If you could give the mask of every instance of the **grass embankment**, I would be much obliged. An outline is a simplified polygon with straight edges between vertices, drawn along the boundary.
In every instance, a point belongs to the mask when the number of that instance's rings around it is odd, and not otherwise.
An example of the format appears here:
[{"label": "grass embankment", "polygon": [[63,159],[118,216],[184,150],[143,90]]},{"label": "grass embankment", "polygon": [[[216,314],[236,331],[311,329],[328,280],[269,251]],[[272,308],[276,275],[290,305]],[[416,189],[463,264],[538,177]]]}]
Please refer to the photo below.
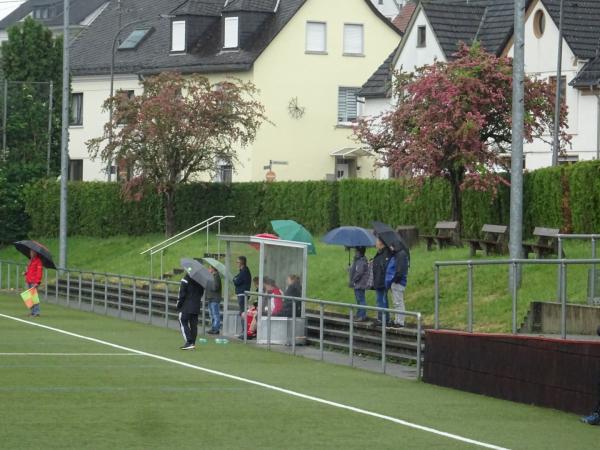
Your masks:
[{"label": "grass embankment", "polygon": [[[75,237],[69,238],[68,251],[68,267],[79,269],[142,276],[150,276],[150,258],[139,254],[145,249],[161,241],[163,236],[155,234],[138,237],[115,237],[106,239]],[[508,290],[508,269],[504,266],[475,267],[474,274],[474,326],[479,331],[509,331],[511,326],[511,297]],[[332,246],[316,242],[317,254],[308,257],[308,297],[345,302],[354,302],[353,291],[347,287],[347,273],[348,256],[342,247]],[[406,296],[407,309],[423,312],[426,324],[433,324],[434,294],[434,276],[433,265],[434,261],[468,260],[468,248],[450,249],[427,252],[424,246],[419,246],[411,251],[412,260]],[[464,328],[467,320],[467,269],[463,268],[442,268],[440,277],[441,299],[440,317],[443,327]],[[556,299],[557,283],[557,266],[526,266],[523,271],[523,282],[519,292],[518,317],[521,321],[527,312],[531,301],[540,300],[551,301]],[[207,237],[203,234],[174,245],[166,251],[163,262],[164,272],[178,267],[180,257],[202,257],[207,247]],[[568,269],[568,300],[573,303],[586,303],[588,266],[573,266]],[[248,258],[250,267],[254,275],[258,274],[258,252],[246,244],[232,244],[232,250],[235,255],[245,254]],[[591,254],[590,244],[582,242],[569,242],[564,246],[567,258],[588,258]],[[26,262],[25,258],[11,247],[0,249],[0,259]],[[58,260],[58,242],[55,238],[43,240]],[[210,252],[217,252],[217,244],[214,236],[210,234],[208,248]],[[154,275],[160,273],[160,256],[154,255]],[[368,292],[367,299],[370,305],[375,305],[374,292]],[[372,256],[375,249],[368,249],[368,256]],[[235,263],[233,259],[231,270],[235,273]],[[489,258],[479,255],[474,260]],[[220,251],[224,251],[225,245],[221,244]]]}]

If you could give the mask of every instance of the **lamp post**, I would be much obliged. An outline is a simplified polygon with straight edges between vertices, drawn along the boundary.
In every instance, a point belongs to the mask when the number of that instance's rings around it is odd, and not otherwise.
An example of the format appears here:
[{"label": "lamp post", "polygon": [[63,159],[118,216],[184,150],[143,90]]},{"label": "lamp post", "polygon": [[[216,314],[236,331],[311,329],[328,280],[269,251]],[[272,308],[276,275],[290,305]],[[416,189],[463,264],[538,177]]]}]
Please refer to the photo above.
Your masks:
[{"label": "lamp post", "polygon": [[[110,77],[110,91],[109,98],[112,98],[114,93],[114,71],[116,52],[118,39],[122,31],[129,27],[152,21],[157,19],[168,19],[176,17],[172,15],[162,14],[157,17],[142,19],[138,19],[127,23],[119,28],[114,37],[112,47],[111,54]],[[112,161],[109,159],[107,169],[109,183],[111,180]],[[113,109],[113,105],[110,103],[109,110],[109,123],[112,123]],[[112,126],[109,132],[109,143],[112,143]]]},{"label": "lamp post", "polygon": [[559,135],[560,131],[561,94],[562,62],[562,52],[563,30],[564,2],[561,0],[559,10],[559,31],[558,44],[557,67],[555,89],[556,89],[555,96],[555,111],[553,135],[552,160],[552,166],[558,166],[558,157],[560,149],[560,139]]}]

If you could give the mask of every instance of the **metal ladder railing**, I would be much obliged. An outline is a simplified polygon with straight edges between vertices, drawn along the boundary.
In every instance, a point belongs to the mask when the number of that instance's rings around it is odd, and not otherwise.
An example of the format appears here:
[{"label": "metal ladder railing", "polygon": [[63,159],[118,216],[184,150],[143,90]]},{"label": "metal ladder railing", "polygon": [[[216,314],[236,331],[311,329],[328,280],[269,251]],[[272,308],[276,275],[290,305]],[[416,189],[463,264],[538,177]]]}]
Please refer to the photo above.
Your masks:
[{"label": "metal ladder railing", "polygon": [[[206,250],[208,253],[209,241],[209,231],[211,226],[217,225],[219,235],[221,231],[221,222],[226,219],[236,217],[232,215],[217,215],[209,218],[167,239],[140,253],[140,255],[150,254],[150,278],[153,278],[153,257],[155,254],[160,252],[160,279],[163,280],[163,259],[164,251],[171,246],[188,238],[202,231],[206,230]],[[217,241],[217,253],[220,254],[220,241]]]}]

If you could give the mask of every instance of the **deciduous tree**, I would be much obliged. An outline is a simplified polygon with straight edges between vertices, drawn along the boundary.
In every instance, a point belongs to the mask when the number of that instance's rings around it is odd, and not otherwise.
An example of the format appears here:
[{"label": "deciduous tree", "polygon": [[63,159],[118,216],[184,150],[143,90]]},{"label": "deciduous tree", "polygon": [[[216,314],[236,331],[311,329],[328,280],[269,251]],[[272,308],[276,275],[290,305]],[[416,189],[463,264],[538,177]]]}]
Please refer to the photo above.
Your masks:
[{"label": "deciduous tree", "polygon": [[[113,120],[105,125],[103,136],[88,141],[87,146],[92,157],[100,157],[103,161],[120,160],[127,163],[135,175],[155,185],[164,198],[166,235],[171,236],[175,230],[174,215],[176,186],[200,174],[213,174],[219,162],[234,164],[237,160],[237,149],[253,142],[260,126],[266,119],[263,106],[256,98],[257,90],[252,83],[232,79],[212,84],[207,78],[197,75],[186,76],[176,73],[164,73],[143,80],[143,94],[130,98],[123,94],[118,94],[105,102],[105,109],[113,107]],[[126,188],[140,181],[132,180]]]}]

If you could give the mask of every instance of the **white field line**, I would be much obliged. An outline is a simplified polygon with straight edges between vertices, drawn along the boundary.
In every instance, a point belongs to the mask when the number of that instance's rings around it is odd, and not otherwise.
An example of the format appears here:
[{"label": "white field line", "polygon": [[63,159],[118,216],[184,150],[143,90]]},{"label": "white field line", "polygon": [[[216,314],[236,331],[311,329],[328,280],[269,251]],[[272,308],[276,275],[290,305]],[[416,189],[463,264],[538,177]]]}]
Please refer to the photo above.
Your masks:
[{"label": "white field line", "polygon": [[143,356],[136,353],[42,353],[38,352],[34,353],[5,352],[0,354],[0,356]]},{"label": "white field line", "polygon": [[60,329],[21,319],[0,313],[1,317],[48,330],[129,352],[167,362],[184,367],[196,370],[241,382],[261,387],[288,395],[364,415],[377,418],[404,426],[410,428],[423,431],[450,439],[485,448],[497,450],[508,450],[506,447],[502,447],[424,426],[393,417],[335,402],[271,385],[253,380],[210,369],[176,360],[158,355],[145,352],[94,338],[81,335]]}]

